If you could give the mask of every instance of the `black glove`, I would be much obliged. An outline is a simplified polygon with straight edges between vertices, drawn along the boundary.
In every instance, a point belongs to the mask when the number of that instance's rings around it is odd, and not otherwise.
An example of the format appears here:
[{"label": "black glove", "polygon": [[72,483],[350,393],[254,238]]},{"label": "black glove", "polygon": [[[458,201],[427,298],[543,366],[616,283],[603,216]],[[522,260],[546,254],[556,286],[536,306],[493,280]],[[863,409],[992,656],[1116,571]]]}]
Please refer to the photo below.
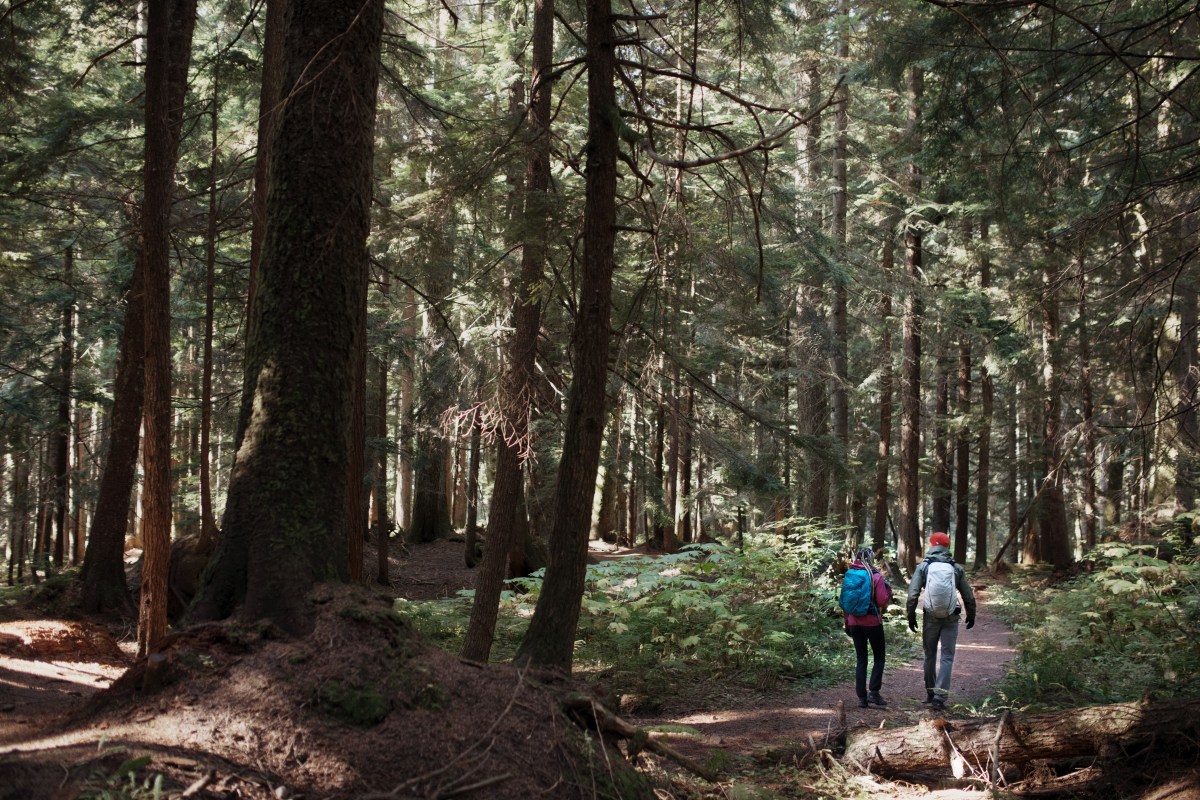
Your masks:
[{"label": "black glove", "polygon": [[973,616],[969,616],[966,620],[965,626],[967,630],[972,629],[975,623],[975,619]]},{"label": "black glove", "polygon": [[908,624],[911,631],[915,633],[918,630],[916,617],[915,614],[909,614],[908,617]]}]

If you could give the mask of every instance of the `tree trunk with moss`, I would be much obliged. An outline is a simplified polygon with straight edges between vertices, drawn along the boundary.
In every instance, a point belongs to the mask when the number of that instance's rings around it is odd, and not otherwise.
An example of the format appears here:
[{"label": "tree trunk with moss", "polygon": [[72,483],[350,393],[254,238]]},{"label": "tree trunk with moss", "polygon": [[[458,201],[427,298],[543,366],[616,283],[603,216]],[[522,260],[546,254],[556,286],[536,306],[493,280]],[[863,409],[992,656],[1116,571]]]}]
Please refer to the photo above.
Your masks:
[{"label": "tree trunk with moss", "polygon": [[293,0],[284,36],[284,106],[279,110],[271,164],[272,188],[268,201],[268,226],[248,348],[243,410],[248,420],[230,481],[224,525],[216,559],[193,612],[196,619],[228,617],[239,605],[245,618],[268,618],[291,632],[307,628],[306,592],[319,581],[348,579],[346,500],[353,355],[359,347],[362,286],[366,281],[373,136],[383,4],[380,0]]}]

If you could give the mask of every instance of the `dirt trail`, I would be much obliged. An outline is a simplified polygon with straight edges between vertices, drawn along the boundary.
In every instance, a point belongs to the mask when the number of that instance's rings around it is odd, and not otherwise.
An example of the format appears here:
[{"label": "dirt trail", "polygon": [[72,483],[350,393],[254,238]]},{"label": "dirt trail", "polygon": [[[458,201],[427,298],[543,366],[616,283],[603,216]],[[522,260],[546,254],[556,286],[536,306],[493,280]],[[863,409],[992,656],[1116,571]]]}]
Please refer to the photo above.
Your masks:
[{"label": "dirt trail", "polygon": [[[838,702],[843,702],[848,726],[901,727],[915,723],[930,708],[920,702],[926,697],[921,659],[902,664],[888,663],[881,693],[890,705],[884,708],[858,709],[851,674],[843,685],[801,694],[773,693],[747,705],[636,719],[637,724],[647,726],[685,726],[695,733],[672,733],[669,737],[672,744],[692,757],[703,759],[718,749],[736,756],[753,756],[774,751],[786,751],[813,741],[819,743],[838,726]],[[947,716],[964,711],[954,705],[975,705],[991,694],[1005,674],[1006,664],[1014,658],[1009,628],[988,610],[986,591],[977,590],[978,609],[976,626],[971,630],[960,629]],[[849,649],[853,646],[847,638],[844,645]],[[904,635],[918,637],[906,630]],[[903,613],[892,608],[891,614]]]}]

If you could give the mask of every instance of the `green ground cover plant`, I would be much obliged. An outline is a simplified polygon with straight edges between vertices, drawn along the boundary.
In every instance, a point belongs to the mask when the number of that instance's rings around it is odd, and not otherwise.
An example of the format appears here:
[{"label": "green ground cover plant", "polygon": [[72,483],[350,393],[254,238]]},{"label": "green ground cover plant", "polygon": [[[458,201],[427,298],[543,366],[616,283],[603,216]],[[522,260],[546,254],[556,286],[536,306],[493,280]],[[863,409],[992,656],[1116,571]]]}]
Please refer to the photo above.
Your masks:
[{"label": "green ground cover plant", "polygon": [[[672,555],[626,555],[589,566],[576,648],[576,670],[596,674],[614,691],[657,696],[664,691],[675,696],[689,687],[703,687],[716,677],[733,690],[763,690],[784,681],[801,686],[820,686],[846,679],[853,667],[853,651],[846,639],[827,567],[833,554],[816,531],[790,535],[758,534],[747,537],[742,548],[715,544],[691,545]],[[399,601],[396,607],[436,643],[452,651],[460,645],[470,611],[471,591],[457,597],[428,602]],[[540,576],[511,582],[511,590],[504,592],[492,658],[507,659],[516,649],[538,596]],[[900,614],[891,623],[900,625]]]},{"label": "green ground cover plant", "polygon": [[1150,692],[1167,696],[1200,694],[1200,592],[1200,566],[1195,548],[1176,547],[1171,561],[1158,557],[1156,546],[1115,542],[1102,544],[1087,558],[1093,569],[1057,585],[1043,572],[1019,572],[1000,594],[994,608],[1012,625],[1017,636],[1018,659],[1000,691],[1012,705],[1061,706],[1131,700]]}]

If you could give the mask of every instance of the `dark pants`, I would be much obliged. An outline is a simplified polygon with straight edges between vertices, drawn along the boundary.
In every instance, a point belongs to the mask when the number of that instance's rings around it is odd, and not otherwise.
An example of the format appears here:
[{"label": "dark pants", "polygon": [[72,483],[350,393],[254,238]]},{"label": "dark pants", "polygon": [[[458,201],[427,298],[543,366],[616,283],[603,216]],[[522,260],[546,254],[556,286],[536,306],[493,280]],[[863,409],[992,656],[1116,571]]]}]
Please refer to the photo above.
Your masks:
[{"label": "dark pants", "polygon": [[[849,626],[848,631],[854,643],[857,659],[855,681],[857,697],[866,697],[868,689],[872,692],[877,692],[881,689],[885,660],[885,644],[884,631],[881,625],[872,626]],[[869,642],[873,658],[869,687],[867,683],[867,652]]]}]

